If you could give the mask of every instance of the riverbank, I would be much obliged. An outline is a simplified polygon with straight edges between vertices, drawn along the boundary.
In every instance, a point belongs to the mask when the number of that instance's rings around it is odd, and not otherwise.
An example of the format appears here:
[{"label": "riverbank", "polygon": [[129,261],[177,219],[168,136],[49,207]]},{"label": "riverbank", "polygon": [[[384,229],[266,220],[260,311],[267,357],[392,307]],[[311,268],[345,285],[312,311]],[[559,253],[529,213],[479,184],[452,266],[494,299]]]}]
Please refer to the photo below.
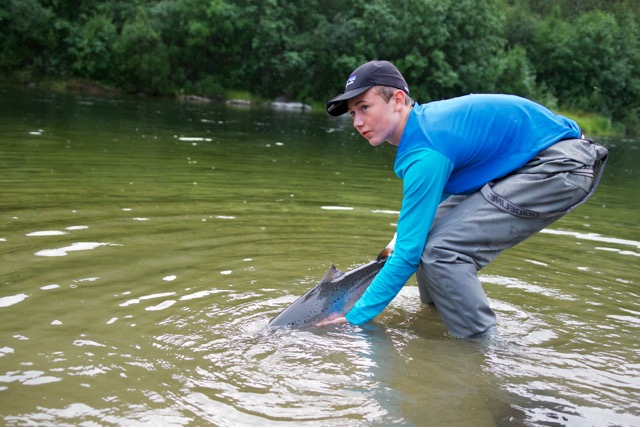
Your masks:
[{"label": "riverbank", "polygon": [[577,122],[583,132],[587,136],[594,136],[620,138],[626,137],[625,132],[621,131],[626,127],[622,125],[613,124],[611,119],[594,113],[577,112],[566,110],[559,110],[557,113],[567,117],[571,118]]},{"label": "riverbank", "polygon": [[[75,79],[64,80],[46,79],[38,82],[32,82],[26,85],[34,89],[56,92],[109,96],[121,95],[135,95],[143,97],[151,97],[174,98],[181,102],[224,102],[235,105],[252,106],[272,105],[278,106],[299,106],[301,111],[311,111],[315,112],[324,111],[325,101],[313,101],[308,104],[283,100],[270,100],[257,96],[246,91],[232,90],[225,91],[220,95],[213,97],[208,97],[192,94],[179,93],[175,94],[150,95],[145,93],[131,94],[116,88],[90,81]],[[609,117],[590,112],[575,111],[562,108],[554,111],[560,114],[575,120],[586,135],[597,137],[638,137],[639,129],[626,130],[626,125],[619,123],[614,123]],[[0,82],[8,86],[26,86],[8,82]]]}]

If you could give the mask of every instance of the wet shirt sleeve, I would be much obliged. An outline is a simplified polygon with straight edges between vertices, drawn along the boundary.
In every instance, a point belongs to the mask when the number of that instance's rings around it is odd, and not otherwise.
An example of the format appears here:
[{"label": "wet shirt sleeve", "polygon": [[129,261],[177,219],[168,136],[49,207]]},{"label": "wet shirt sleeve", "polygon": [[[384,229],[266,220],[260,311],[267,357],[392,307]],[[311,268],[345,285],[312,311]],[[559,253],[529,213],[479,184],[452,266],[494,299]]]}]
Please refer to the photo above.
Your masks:
[{"label": "wet shirt sleeve", "polygon": [[451,161],[441,153],[428,149],[420,149],[407,153],[395,163],[395,171],[403,181],[403,200],[397,228],[397,239],[393,254],[363,295],[346,316],[348,321],[355,324],[362,324],[377,316],[387,306],[418,268],[425,243],[446,183],[451,173],[453,166]]}]

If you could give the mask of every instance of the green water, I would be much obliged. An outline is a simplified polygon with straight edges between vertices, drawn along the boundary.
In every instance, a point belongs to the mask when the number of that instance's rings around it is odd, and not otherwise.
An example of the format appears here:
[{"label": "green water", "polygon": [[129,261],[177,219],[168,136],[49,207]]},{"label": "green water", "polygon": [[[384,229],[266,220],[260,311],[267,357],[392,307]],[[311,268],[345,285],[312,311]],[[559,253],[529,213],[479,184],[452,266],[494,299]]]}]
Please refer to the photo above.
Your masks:
[{"label": "green water", "polygon": [[164,100],[75,96],[7,89],[0,91],[0,217],[0,423],[7,426],[115,425],[156,426],[322,426],[518,426],[639,425],[639,141],[601,140],[612,151],[603,182],[593,199],[543,232],[499,257],[481,276],[497,316],[504,343],[482,344],[450,338],[433,308],[420,306],[414,278],[376,321],[362,327],[270,331],[265,328],[270,319],[319,280],[332,262],[342,271],[373,259],[393,236],[402,190],[393,172],[394,147],[372,148],[352,131],[349,121],[320,114],[233,107],[222,104],[193,105]]}]

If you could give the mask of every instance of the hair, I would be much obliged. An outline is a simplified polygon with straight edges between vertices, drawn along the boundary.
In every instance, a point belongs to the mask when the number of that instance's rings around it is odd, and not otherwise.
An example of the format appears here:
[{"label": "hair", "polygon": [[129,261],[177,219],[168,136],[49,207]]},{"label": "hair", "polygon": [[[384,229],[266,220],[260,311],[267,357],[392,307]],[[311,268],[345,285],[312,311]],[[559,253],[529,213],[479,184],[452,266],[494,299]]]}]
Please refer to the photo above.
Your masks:
[{"label": "hair", "polygon": [[[376,85],[372,87],[372,90],[382,97],[386,101],[384,102],[389,102],[396,90],[399,90],[399,88],[392,87],[390,86]],[[413,99],[406,93],[405,101],[405,105],[410,106],[414,103]]]}]

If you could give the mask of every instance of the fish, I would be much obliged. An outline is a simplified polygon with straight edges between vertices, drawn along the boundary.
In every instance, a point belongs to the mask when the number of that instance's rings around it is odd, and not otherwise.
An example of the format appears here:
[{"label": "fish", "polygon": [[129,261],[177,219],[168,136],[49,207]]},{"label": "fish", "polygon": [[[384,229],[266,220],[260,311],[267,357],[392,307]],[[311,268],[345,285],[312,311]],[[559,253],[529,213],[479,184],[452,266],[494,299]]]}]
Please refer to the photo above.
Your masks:
[{"label": "fish", "polygon": [[333,314],[343,316],[349,312],[368,287],[385,264],[392,252],[392,248],[386,247],[376,259],[361,265],[347,272],[341,272],[332,264],[316,286],[305,293],[281,312],[268,323],[268,327],[286,326],[295,327],[302,327],[314,325]]}]

